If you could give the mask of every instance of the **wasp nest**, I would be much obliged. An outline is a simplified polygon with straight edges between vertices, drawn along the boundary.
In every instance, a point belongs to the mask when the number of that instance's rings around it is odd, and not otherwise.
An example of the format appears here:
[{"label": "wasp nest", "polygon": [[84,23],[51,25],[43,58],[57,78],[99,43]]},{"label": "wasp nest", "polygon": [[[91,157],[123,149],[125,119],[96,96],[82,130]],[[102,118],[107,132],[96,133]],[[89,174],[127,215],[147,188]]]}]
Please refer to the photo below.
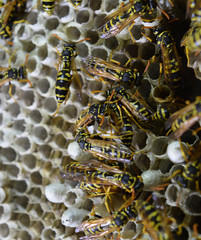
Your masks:
[{"label": "wasp nest", "polygon": [[[114,37],[106,39],[101,38],[99,29],[105,16],[118,9],[122,1],[98,0],[83,0],[78,10],[68,1],[63,0],[55,1],[55,8],[51,16],[42,11],[42,1],[28,1],[25,16],[26,21],[14,24],[12,35],[12,45],[1,39],[0,58],[1,68],[13,67],[18,68],[26,62],[28,77],[32,85],[12,81],[12,91],[13,99],[9,94],[9,83],[3,84],[0,89],[0,220],[0,239],[39,239],[76,240],[84,234],[75,232],[75,228],[80,226],[83,221],[89,218],[93,205],[95,214],[104,217],[108,216],[104,198],[100,196],[88,198],[87,193],[79,188],[78,182],[70,180],[61,180],[58,173],[62,163],[68,162],[72,159],[80,162],[89,160],[93,158],[92,154],[82,151],[74,139],[73,125],[83,109],[87,108],[89,104],[100,103],[106,100],[104,91],[109,87],[104,82],[100,81],[84,72],[82,58],[89,56],[98,57],[108,62],[112,51],[112,58],[118,61],[122,67],[131,58],[130,66],[143,72],[152,56],[157,55],[158,49],[155,42],[150,42],[146,37],[153,38],[152,29],[142,27],[148,24],[138,18],[131,30],[135,44],[131,39],[127,27]],[[185,160],[183,153],[187,155],[187,149],[197,139],[188,138],[182,139],[182,143],[170,140],[165,134],[154,134],[134,126],[134,132],[132,143],[138,152],[131,167],[139,169],[145,185],[145,192],[164,183],[164,179],[170,176],[179,169],[183,169]],[[172,177],[172,183],[162,189],[161,195],[165,200],[168,207],[166,215],[174,218],[175,222],[171,224],[173,234],[177,232],[180,224],[184,223],[182,239],[190,239],[200,232],[200,223],[197,227],[197,233],[193,231],[193,225],[200,222],[201,210],[200,204],[201,200],[201,194],[188,188],[182,188]],[[60,38],[67,42],[76,42],[87,37],[91,39],[76,44],[77,57],[75,59],[79,77],[82,83],[82,95],[80,99],[76,91],[75,83],[70,86],[70,96],[66,103],[61,105],[56,116],[52,117],[56,110],[58,104],[55,97],[55,84],[60,58],[63,42]],[[173,92],[167,85],[163,85],[165,79],[161,78],[159,61],[151,61],[138,90],[144,98],[159,105],[169,102],[173,97]],[[123,226],[120,233],[121,239],[150,239],[149,234],[143,230],[143,224],[136,219]],[[168,0],[158,1],[158,10],[161,14],[159,7],[167,12],[172,17],[174,13],[174,9]],[[198,78],[200,74],[200,67],[197,56],[189,54],[190,66],[194,67]],[[112,197],[112,203],[115,209],[121,208],[122,202],[118,202],[118,193],[116,197]],[[183,17],[185,14],[185,3],[182,2]],[[113,234],[118,236],[118,231]]]}]

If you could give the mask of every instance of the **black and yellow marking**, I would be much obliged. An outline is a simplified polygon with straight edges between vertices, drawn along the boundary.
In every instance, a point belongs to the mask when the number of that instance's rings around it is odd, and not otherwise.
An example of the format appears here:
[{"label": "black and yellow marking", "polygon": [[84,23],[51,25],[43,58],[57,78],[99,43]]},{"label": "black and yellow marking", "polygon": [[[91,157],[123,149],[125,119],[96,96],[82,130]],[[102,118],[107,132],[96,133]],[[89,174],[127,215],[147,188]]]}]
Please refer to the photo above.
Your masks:
[{"label": "black and yellow marking", "polygon": [[120,103],[121,101],[122,107],[127,115],[132,119],[133,117],[135,118],[134,122],[139,121],[140,123],[147,122],[151,119],[151,116],[154,112],[148,105],[139,93],[136,92],[133,96],[122,87],[116,87],[111,89],[106,92],[106,96],[110,96],[112,93],[114,97],[114,100],[119,100]]},{"label": "black and yellow marking", "polygon": [[181,66],[177,50],[175,44],[174,40],[169,30],[164,29],[164,26],[161,25],[160,27],[154,28],[153,33],[155,34],[156,38],[156,42],[159,47],[161,50],[163,62],[163,67],[164,77],[166,82],[173,91],[175,91],[179,90],[182,86],[181,70]]},{"label": "black and yellow marking", "polygon": [[185,164],[184,169],[183,169],[181,174],[179,174],[176,178],[176,182],[181,186],[184,188],[190,187],[189,186],[190,184],[195,182],[200,176],[201,165],[201,161],[199,160],[195,160],[197,161],[190,162]]},{"label": "black and yellow marking", "polygon": [[102,104],[94,104],[92,105],[88,108],[81,112],[81,113],[77,120],[75,125],[75,129],[76,131],[83,127],[89,126],[95,123],[96,121],[99,124],[101,124],[101,122],[104,116],[107,116],[107,111],[108,105],[104,103]]},{"label": "black and yellow marking", "polygon": [[165,226],[164,219],[164,218],[159,211],[153,205],[148,202],[140,200],[136,200],[136,208],[145,226],[149,231],[150,236],[155,240],[171,240],[171,233],[169,229],[167,223]]},{"label": "black and yellow marking", "polygon": [[134,86],[138,86],[139,85],[142,78],[142,76],[138,70],[136,69],[131,70],[131,69],[121,67],[112,63],[113,62],[107,62],[97,57],[94,57],[90,56],[83,59],[83,62],[84,60],[86,70],[92,74],[102,77],[107,78],[116,82],[119,82],[125,85],[125,87],[130,88]]},{"label": "black and yellow marking", "polygon": [[137,215],[137,212],[135,207],[135,203],[132,203],[132,204],[117,211],[110,217],[95,219],[88,221],[82,223],[81,226],[76,229],[76,232],[83,231],[85,232],[86,236],[80,238],[80,239],[85,240],[98,239],[107,235],[115,231],[120,231],[125,224],[130,220],[128,219],[135,219]]},{"label": "black and yellow marking", "polygon": [[132,124],[130,120],[125,114],[124,110],[121,107],[116,101],[115,103],[113,103],[109,104],[109,115],[110,115],[113,122],[114,122],[114,126],[113,127],[117,132],[119,135],[118,139],[119,138],[125,146],[130,147],[131,147],[132,142],[132,138],[134,134]]},{"label": "black and yellow marking", "polygon": [[192,103],[188,105],[171,115],[169,119],[166,122],[166,128],[170,128],[171,133],[172,132],[170,136],[173,137],[179,138],[180,136],[192,126],[201,118],[201,97],[197,97],[195,101]]},{"label": "black and yellow marking", "polygon": [[158,110],[151,116],[152,120],[165,121],[170,117],[170,115],[167,109],[163,108],[158,108],[160,109],[156,109]]},{"label": "black and yellow marking", "polygon": [[42,5],[43,9],[48,15],[52,15],[53,13],[55,2],[55,0],[42,0]]},{"label": "black and yellow marking", "polygon": [[4,7],[4,10],[1,16],[0,23],[0,37],[3,39],[7,39],[11,37],[12,35],[12,31],[13,25],[17,23],[24,22],[24,20],[18,20],[23,13],[26,7],[26,0],[14,0],[0,7]]},{"label": "black and yellow marking", "polygon": [[[142,16],[146,13],[148,13],[153,10],[150,7],[146,0],[134,0],[134,1],[121,8],[115,12],[107,16],[106,15],[105,22],[106,22],[101,29],[102,29],[102,33],[101,38],[109,38],[114,36],[121,31],[127,26],[131,24],[132,24],[130,28],[129,29],[129,33],[131,29],[131,28],[134,23],[134,21],[137,17]],[[156,5],[151,5],[154,6]]]},{"label": "black and yellow marking", "polygon": [[[135,196],[137,196],[141,193],[144,186],[142,179],[140,176],[132,176],[129,172],[123,171],[118,169],[99,162],[97,161],[90,161],[86,163],[71,162],[73,163],[66,164],[63,168],[63,172],[61,172],[61,176],[68,179],[72,179],[83,182],[88,183],[96,184],[104,186],[115,186],[121,189],[124,189],[126,192],[131,193],[135,192]],[[90,187],[94,188],[94,184]]]},{"label": "black and yellow marking", "polygon": [[84,128],[78,129],[78,130],[75,138],[81,149],[85,151],[87,151],[100,158],[102,158],[113,161],[117,161],[125,163],[130,163],[132,159],[134,154],[132,150],[123,145],[123,144],[111,141],[101,140],[103,139],[99,137],[98,139],[93,137],[93,135],[88,134]]}]

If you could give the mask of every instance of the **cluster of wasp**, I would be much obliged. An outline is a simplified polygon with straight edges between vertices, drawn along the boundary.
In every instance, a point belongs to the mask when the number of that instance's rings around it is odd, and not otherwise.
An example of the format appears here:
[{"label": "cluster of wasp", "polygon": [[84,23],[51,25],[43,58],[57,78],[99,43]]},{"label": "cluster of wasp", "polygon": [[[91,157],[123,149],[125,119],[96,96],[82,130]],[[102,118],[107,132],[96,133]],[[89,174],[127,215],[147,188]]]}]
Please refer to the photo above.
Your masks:
[{"label": "cluster of wasp", "polygon": [[[155,0],[132,0],[127,5],[123,6],[105,18],[101,38],[112,38],[130,24],[129,31],[133,40],[132,29],[135,19],[140,18],[143,23],[158,23],[145,28],[152,30],[159,50],[157,56],[149,61],[155,61],[157,57],[161,63],[160,78],[164,77],[165,83],[170,89],[172,96],[167,102],[160,104],[156,102],[153,103],[144,98],[138,89],[144,76],[147,72],[149,65],[142,72],[137,69],[131,69],[126,66],[120,67],[117,62],[105,61],[97,57],[90,56],[83,59],[85,71],[98,77],[102,80],[106,78],[113,83],[105,92],[105,99],[103,103],[93,104],[82,112],[75,125],[75,138],[80,148],[94,155],[99,160],[91,160],[84,162],[70,162],[64,166],[60,176],[65,178],[80,181],[80,187],[88,191],[91,196],[105,196],[105,204],[110,216],[105,218],[94,214],[93,219],[84,222],[75,231],[83,231],[87,235],[79,239],[97,239],[111,235],[114,231],[120,231],[129,220],[134,219],[140,216],[147,231],[152,239],[159,240],[186,239],[187,232],[185,225],[172,229],[169,218],[164,214],[165,210],[147,200],[147,194],[153,203],[155,196],[150,194],[154,189],[147,190],[137,166],[135,173],[131,172],[129,166],[133,161],[134,156],[141,153],[132,145],[134,132],[134,127],[146,132],[150,132],[158,136],[167,135],[171,138],[179,138],[199,121],[201,116],[201,97],[197,96],[194,102],[186,104],[183,93],[185,88],[185,76],[189,62],[189,52],[199,53],[201,49],[201,5],[199,1],[193,0],[188,1],[187,6],[186,17],[191,17],[191,28],[183,37],[180,45],[185,46],[186,58],[186,67],[182,66],[177,45],[167,25],[175,24],[177,20],[163,9],[159,5]],[[58,106],[54,116],[58,113],[60,104],[68,100],[70,83],[75,80],[79,95],[81,95],[81,86],[75,63],[76,51],[76,43],[70,43],[66,42],[60,55],[60,61],[57,67],[58,72],[56,82],[56,95]],[[175,180],[182,188],[189,188],[200,180],[201,162],[201,144],[198,140],[189,151],[184,168],[175,172],[168,178],[164,179],[164,183],[168,183],[170,179],[176,176]],[[5,39],[10,39],[13,25],[19,22],[18,18],[25,7],[26,0],[14,0],[0,6],[4,9],[0,23],[0,36]],[[4,72],[0,85],[12,80],[28,81],[25,64],[18,69],[10,68]],[[122,193],[123,206],[118,210],[113,210],[111,196]],[[50,16],[53,11],[55,1],[42,1],[44,9]],[[82,1],[70,1],[77,9]],[[199,127],[192,132],[199,135]],[[177,3],[169,2],[173,9]],[[195,226],[195,239],[198,234],[198,230]],[[158,8],[162,14],[158,18]],[[163,88],[159,83],[159,91]],[[83,39],[78,42],[90,40]],[[164,185],[162,191],[166,190]],[[53,36],[62,40],[58,36]],[[11,86],[9,92],[11,96]],[[199,184],[195,184],[197,189]],[[161,190],[161,185],[157,190]]]}]

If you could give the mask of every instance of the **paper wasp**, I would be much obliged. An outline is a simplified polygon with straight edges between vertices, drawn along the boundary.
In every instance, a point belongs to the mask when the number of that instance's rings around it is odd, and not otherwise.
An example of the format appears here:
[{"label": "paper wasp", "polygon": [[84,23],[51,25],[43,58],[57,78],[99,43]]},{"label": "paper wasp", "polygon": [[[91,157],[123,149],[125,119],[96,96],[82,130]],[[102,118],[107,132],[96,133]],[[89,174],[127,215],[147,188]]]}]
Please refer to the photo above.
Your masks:
[{"label": "paper wasp", "polygon": [[125,6],[120,8],[120,9],[108,15],[104,20],[105,23],[102,28],[101,27],[103,33],[100,38],[110,38],[114,36],[118,33],[122,31],[125,27],[131,24],[133,24],[129,27],[129,31],[131,34],[131,29],[134,23],[135,19],[142,16],[146,13],[152,12],[156,5],[155,1],[139,0],[134,0]]},{"label": "paper wasp", "polygon": [[174,138],[178,138],[186,131],[198,121],[200,120],[201,116],[201,97],[197,97],[195,101],[192,103],[179,110],[172,114],[165,124],[167,129],[170,128],[172,132],[170,136],[170,137]]},{"label": "paper wasp", "polygon": [[155,240],[172,240],[172,236],[168,225],[164,220],[164,218],[159,209],[158,209],[153,205],[150,203],[149,202],[137,199],[136,202],[136,209],[140,216],[146,229],[148,229],[149,235]]},{"label": "paper wasp", "polygon": [[7,4],[0,6],[5,8],[4,9],[0,21],[0,34],[1,38],[6,39],[10,38],[12,35],[11,30],[12,32],[13,25],[20,22],[24,22],[24,20],[18,20],[18,19],[22,14],[24,11],[26,7],[26,0],[16,0],[9,2]]},{"label": "paper wasp", "polygon": [[78,162],[74,162],[67,164],[63,167],[63,171],[61,172],[61,176],[67,179],[70,179],[88,183],[110,186],[115,186],[121,189],[123,189],[127,192],[135,195],[132,197],[137,197],[141,192],[143,188],[144,185],[140,176],[133,176],[128,172],[120,170],[119,169],[105,164],[101,162],[94,160],[90,160],[92,161],[82,162],[83,163]]},{"label": "paper wasp", "polygon": [[[89,39],[83,39],[75,43],[70,43],[70,44],[61,39],[60,37],[54,34],[52,34],[52,35],[66,43],[63,45],[63,49],[61,53],[59,53],[60,57],[60,69],[58,69],[58,73],[57,76],[55,89],[56,97],[58,104],[56,111],[52,116],[54,116],[58,113],[60,106],[63,102],[64,100],[65,102],[68,100],[69,96],[70,93],[69,88],[72,82],[72,80],[75,81],[78,92],[79,97],[81,93],[81,84],[76,67],[75,62],[75,58],[77,55],[76,51],[75,53],[76,48],[76,44]],[[73,74],[72,76],[71,71],[72,69]]]},{"label": "paper wasp", "polygon": [[28,55],[26,55],[25,63],[21,66],[18,68],[12,68],[10,67],[11,63],[11,60],[15,52],[16,51],[14,51],[9,60],[9,68],[0,68],[0,71],[3,71],[3,74],[1,79],[0,80],[0,87],[6,83],[7,82],[9,82],[9,94],[13,99],[12,90],[12,86],[11,81],[14,80],[18,81],[19,82],[28,82],[32,87],[32,85],[28,78],[27,77],[27,73],[26,66],[25,68],[28,59]]},{"label": "paper wasp", "polygon": [[127,68],[124,68],[114,64],[111,62],[107,62],[97,57],[94,57],[90,56],[85,58],[84,57],[83,61],[85,64],[85,69],[89,72],[95,75],[102,77],[107,78],[116,82],[119,82],[123,84],[127,87],[139,86],[140,82],[142,78],[141,74],[139,73],[137,69],[132,70]]},{"label": "paper wasp", "polygon": [[180,60],[179,57],[174,40],[169,30],[164,29],[164,25],[157,26],[159,27],[154,28],[153,32],[156,37],[156,42],[159,47],[161,51],[163,62],[163,67],[164,77],[166,82],[173,91],[177,91],[178,90],[182,87],[181,66]]},{"label": "paper wasp", "polygon": [[103,218],[92,220],[87,221],[82,223],[80,227],[76,228],[76,232],[84,231],[86,235],[85,237],[81,237],[81,239],[98,239],[115,231],[120,231],[125,224],[131,219],[135,219],[137,215],[137,212],[135,207],[135,203],[131,203],[129,206],[121,208],[120,210],[116,212],[111,216],[104,218]]},{"label": "paper wasp", "polygon": [[103,140],[100,137],[95,139],[93,136],[86,132],[86,129],[80,128],[82,129],[78,129],[77,133],[75,138],[81,149],[85,151],[89,152],[98,157],[101,158],[113,161],[119,161],[125,163],[130,163],[132,159],[134,154],[133,151],[128,148],[122,144],[117,142],[111,141]]},{"label": "paper wasp", "polygon": [[191,24],[192,28],[187,31],[187,32],[184,36],[181,43],[181,46],[185,46],[186,48],[186,54],[189,62],[188,52],[200,52],[201,48],[201,3],[195,0],[190,0],[192,1],[188,1],[187,10],[187,15],[189,15],[189,10],[190,8],[191,16]]}]

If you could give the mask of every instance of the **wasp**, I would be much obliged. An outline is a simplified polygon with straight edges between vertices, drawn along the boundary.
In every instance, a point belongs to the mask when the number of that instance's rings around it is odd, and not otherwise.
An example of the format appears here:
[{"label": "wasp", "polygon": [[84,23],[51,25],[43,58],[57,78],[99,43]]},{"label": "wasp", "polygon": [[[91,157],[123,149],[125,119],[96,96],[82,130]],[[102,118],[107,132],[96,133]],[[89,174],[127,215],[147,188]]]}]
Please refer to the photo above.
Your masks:
[{"label": "wasp", "polygon": [[141,200],[137,199],[139,200],[136,200],[136,208],[145,226],[148,230],[151,237],[155,240],[168,240],[172,239],[171,233],[168,227],[168,224],[164,222],[164,218],[159,210],[153,205],[146,201]]},{"label": "wasp", "polygon": [[79,117],[76,122],[75,127],[75,129],[82,129],[80,128],[85,127],[94,124],[96,121],[99,125],[103,121],[103,117],[108,115],[107,114],[108,105],[105,103],[101,104],[94,104],[89,107],[81,112],[80,116]]},{"label": "wasp", "polygon": [[172,114],[165,124],[166,125],[166,129],[169,128],[170,128],[171,133],[172,132],[170,136],[172,138],[178,138],[186,131],[198,121],[200,120],[201,116],[201,97],[197,97],[195,101]]},{"label": "wasp", "polygon": [[54,9],[55,1],[56,0],[42,0],[42,5],[43,9],[48,15],[52,15]]},{"label": "wasp", "polygon": [[15,0],[10,2],[9,2],[1,7],[4,7],[4,10],[1,17],[0,22],[0,34],[1,38],[6,39],[10,38],[12,34],[11,32],[14,24],[22,22],[24,22],[24,20],[17,20],[24,11],[26,7],[26,0]]},{"label": "wasp", "polygon": [[138,121],[141,123],[149,121],[151,119],[151,115],[153,115],[154,111],[150,108],[141,95],[136,91],[134,95],[132,95],[122,87],[116,87],[106,91],[106,95],[107,97],[111,95],[112,95],[114,100],[119,100],[119,101],[122,105],[122,107],[127,115],[133,119],[133,117]]},{"label": "wasp", "polygon": [[84,231],[86,235],[86,236],[79,238],[82,239],[99,239],[104,236],[114,232],[115,231],[120,231],[125,224],[131,219],[135,219],[137,215],[137,212],[135,207],[135,203],[134,202],[129,205],[129,206],[121,208],[119,211],[117,211],[111,216],[104,218],[96,219],[87,221],[82,223],[80,227],[76,228],[76,232]]},{"label": "wasp", "polygon": [[89,152],[98,157],[101,158],[113,161],[119,161],[125,163],[130,163],[132,158],[133,158],[134,152],[130,149],[128,148],[124,145],[120,143],[112,141],[102,140],[102,138],[96,139],[93,136],[86,132],[86,129],[78,129],[75,139],[79,145],[79,147],[85,151]]},{"label": "wasp", "polygon": [[[146,13],[152,12],[153,10],[152,8],[156,6],[155,1],[139,0],[135,0],[130,3],[116,11],[108,15],[104,20],[105,23],[102,28],[101,27],[103,33],[100,38],[110,38],[114,36],[118,33],[122,31],[125,27],[131,24],[133,24],[129,27],[129,31],[132,37],[131,30],[135,19],[142,16]],[[152,4],[149,5],[148,2]]]},{"label": "wasp", "polygon": [[195,52],[200,51],[201,47],[201,39],[200,41],[201,35],[201,28],[200,30],[201,24],[201,5],[199,1],[199,3],[194,0],[190,0],[192,1],[188,1],[187,10],[187,15],[189,15],[189,8],[191,12],[191,29],[189,29],[182,39],[181,46],[185,46],[186,48],[187,58],[188,56],[188,52]]},{"label": "wasp", "polygon": [[161,50],[162,57],[163,61],[163,67],[164,77],[166,82],[173,91],[177,91],[182,87],[181,66],[178,53],[176,47],[174,40],[169,30],[164,29],[164,26],[161,25],[155,28],[154,28],[153,32],[156,37],[156,42],[159,47]]},{"label": "wasp", "polygon": [[[77,55],[76,51],[75,53],[76,48],[76,44],[86,40],[91,40],[89,39],[83,39],[79,41],[79,42],[72,44],[66,43],[63,45],[63,49],[61,53],[60,54],[59,52],[61,65],[57,75],[55,90],[56,97],[58,104],[56,111],[52,116],[52,117],[56,115],[58,113],[60,106],[63,102],[68,100],[70,92],[69,89],[73,79],[78,90],[78,94],[80,97],[81,91],[81,84],[75,63],[75,58]],[[58,36],[54,34],[52,34],[52,35],[65,42],[64,40],[63,40]],[[71,71],[72,69],[73,74],[72,76]]]},{"label": "wasp", "polygon": [[108,111],[111,118],[114,123],[114,127],[112,124],[112,127],[116,130],[119,135],[119,138],[126,147],[131,147],[132,142],[132,138],[134,134],[132,124],[130,120],[127,116],[124,111],[121,107],[121,104],[115,102],[110,104],[109,105],[109,109]]},{"label": "wasp", "polygon": [[4,68],[0,68],[0,70],[6,70],[3,72],[2,79],[0,81],[0,87],[7,82],[9,82],[9,94],[12,98],[13,96],[11,92],[12,92],[12,86],[11,81],[14,80],[18,81],[19,82],[28,82],[30,84],[30,88],[32,85],[28,78],[27,77],[27,71],[25,66],[27,62],[28,58],[28,54],[26,57],[24,65],[20,66],[17,70],[17,68],[12,68],[10,67],[11,63],[11,60],[14,54],[9,58],[9,67],[8,69]]},{"label": "wasp", "polygon": [[90,56],[82,59],[85,64],[85,69],[89,72],[95,75],[113,80],[113,81],[122,83],[129,88],[134,86],[139,86],[142,78],[142,76],[138,71],[137,69],[131,70],[132,69],[123,68],[110,62],[107,62],[97,57],[94,57]]},{"label": "wasp", "polygon": [[144,185],[141,177],[139,176],[133,176],[128,172],[120,170],[119,169],[105,164],[95,160],[85,162],[81,163],[77,162],[73,162],[68,164],[63,167],[63,171],[61,172],[61,176],[67,179],[70,179],[88,183],[110,186],[115,186],[121,189],[124,189],[126,192],[134,194],[134,197],[138,197],[139,195],[142,191]]},{"label": "wasp", "polygon": [[175,180],[181,187],[186,188],[190,186],[192,186],[193,183],[194,185],[200,176],[201,164],[201,142],[198,143],[196,143],[196,146],[194,146],[189,150],[188,155],[187,163],[185,164],[183,169],[175,171],[172,176],[170,176],[171,178],[176,175]]},{"label": "wasp", "polygon": [[163,121],[163,122],[167,120],[170,116],[170,114],[168,110],[162,107],[161,107],[157,109],[155,113],[151,116],[152,120]]}]

